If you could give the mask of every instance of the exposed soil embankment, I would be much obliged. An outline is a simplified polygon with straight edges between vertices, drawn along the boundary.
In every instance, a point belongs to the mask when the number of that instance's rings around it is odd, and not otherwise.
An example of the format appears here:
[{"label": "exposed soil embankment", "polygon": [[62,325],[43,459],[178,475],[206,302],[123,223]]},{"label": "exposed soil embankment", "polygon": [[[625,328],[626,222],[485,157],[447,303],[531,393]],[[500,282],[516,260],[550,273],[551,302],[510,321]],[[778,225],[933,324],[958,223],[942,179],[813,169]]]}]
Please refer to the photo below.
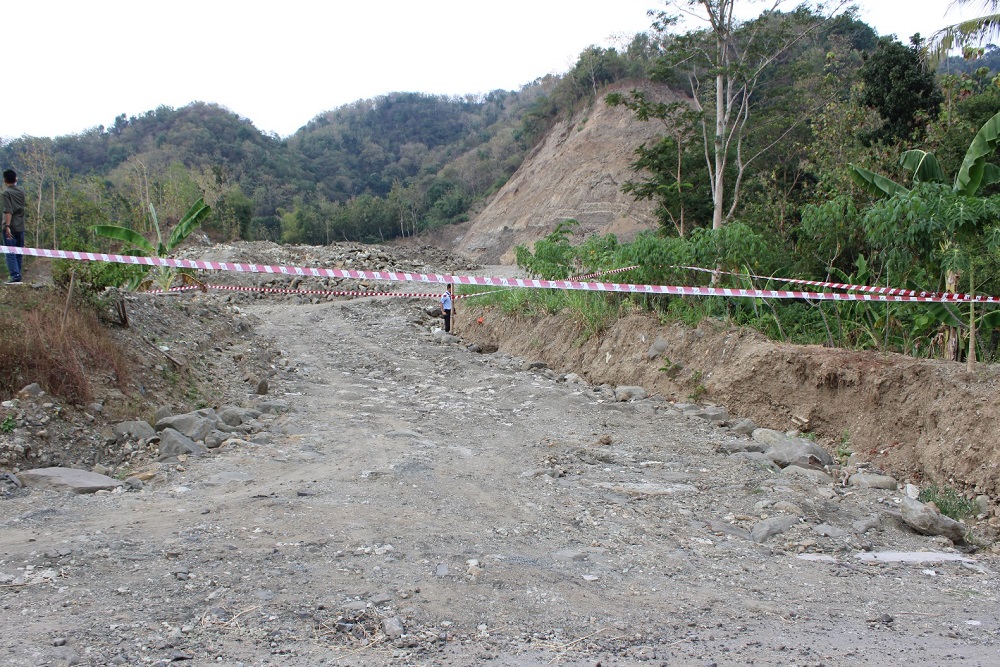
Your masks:
[{"label": "exposed soil embankment", "polygon": [[[617,322],[599,336],[587,336],[579,324],[563,316],[529,317],[504,316],[499,309],[468,310],[461,335],[469,342],[496,346],[501,350],[524,358],[540,360],[563,372],[574,371],[594,383],[639,385],[670,400],[725,405],[732,414],[753,419],[760,426],[784,430],[801,429],[813,433],[831,450],[842,444],[872,463],[903,478],[956,485],[995,497],[1000,493],[1000,401],[996,400],[1000,374],[995,366],[981,365],[975,374],[966,373],[965,364],[916,359],[899,355],[772,343],[755,332],[709,324],[693,329],[677,325],[663,326],[650,316],[632,315]],[[650,350],[659,337],[661,351],[654,356]]]}]

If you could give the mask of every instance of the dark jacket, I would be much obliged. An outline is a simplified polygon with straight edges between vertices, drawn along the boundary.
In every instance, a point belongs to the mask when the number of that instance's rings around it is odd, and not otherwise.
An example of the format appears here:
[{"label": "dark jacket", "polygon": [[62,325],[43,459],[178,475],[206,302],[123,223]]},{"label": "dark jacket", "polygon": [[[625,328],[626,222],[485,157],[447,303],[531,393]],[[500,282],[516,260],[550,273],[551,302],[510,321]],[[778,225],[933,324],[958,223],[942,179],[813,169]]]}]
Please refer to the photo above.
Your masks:
[{"label": "dark jacket", "polygon": [[5,185],[2,195],[3,211],[4,214],[11,213],[11,219],[10,227],[12,232],[18,232],[23,233],[25,230],[25,209],[26,199],[24,191],[16,185]]}]

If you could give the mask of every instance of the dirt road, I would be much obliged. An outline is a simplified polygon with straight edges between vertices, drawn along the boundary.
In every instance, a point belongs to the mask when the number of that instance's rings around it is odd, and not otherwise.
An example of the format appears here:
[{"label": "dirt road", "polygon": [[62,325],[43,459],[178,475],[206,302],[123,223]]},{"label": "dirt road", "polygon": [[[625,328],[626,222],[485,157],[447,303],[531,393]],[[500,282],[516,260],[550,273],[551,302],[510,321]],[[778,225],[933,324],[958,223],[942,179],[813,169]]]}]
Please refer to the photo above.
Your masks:
[{"label": "dirt road", "polygon": [[[156,476],[140,491],[79,496],[36,490],[1,501],[0,665],[26,665],[389,665],[897,665],[1000,665],[997,564],[982,556],[964,556],[940,538],[917,536],[893,519],[900,492],[852,488],[774,470],[753,457],[722,454],[740,449],[746,438],[657,398],[616,402],[613,388],[595,387],[501,354],[479,354],[436,332],[418,302],[357,300],[352,302],[248,307],[281,354],[270,382],[269,404],[246,438],[232,440],[207,457],[161,463]],[[926,562],[867,562],[859,555],[886,552],[938,552]]]}]

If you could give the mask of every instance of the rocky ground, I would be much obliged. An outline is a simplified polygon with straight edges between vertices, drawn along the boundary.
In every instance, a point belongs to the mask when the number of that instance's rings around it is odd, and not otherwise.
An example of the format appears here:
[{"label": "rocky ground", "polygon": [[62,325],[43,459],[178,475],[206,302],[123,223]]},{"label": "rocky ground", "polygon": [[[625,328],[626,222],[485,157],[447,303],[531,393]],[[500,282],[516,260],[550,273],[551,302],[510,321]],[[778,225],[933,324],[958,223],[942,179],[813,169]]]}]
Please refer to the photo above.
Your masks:
[{"label": "rocky ground", "polygon": [[[1000,663],[997,562],[984,504],[981,525],[954,527],[908,498],[907,487],[860,460],[843,463],[811,441],[760,428],[718,407],[670,402],[634,386],[592,385],[573,372],[441,333],[430,299],[210,292],[166,297],[136,297],[130,304],[131,328],[119,332],[140,353],[143,402],[109,392],[90,406],[70,406],[28,390],[0,410],[15,428],[0,434],[4,498],[0,500],[0,665],[25,665],[508,665],[994,665]],[[404,261],[389,250],[283,248],[245,244],[201,251],[237,261],[364,266]],[[103,484],[104,491],[73,493],[32,471],[56,464],[100,473],[68,484]],[[413,286],[300,283],[298,289],[413,290]],[[454,272],[466,267],[432,251],[413,265]],[[267,286],[289,288],[294,277],[273,277]]]}]

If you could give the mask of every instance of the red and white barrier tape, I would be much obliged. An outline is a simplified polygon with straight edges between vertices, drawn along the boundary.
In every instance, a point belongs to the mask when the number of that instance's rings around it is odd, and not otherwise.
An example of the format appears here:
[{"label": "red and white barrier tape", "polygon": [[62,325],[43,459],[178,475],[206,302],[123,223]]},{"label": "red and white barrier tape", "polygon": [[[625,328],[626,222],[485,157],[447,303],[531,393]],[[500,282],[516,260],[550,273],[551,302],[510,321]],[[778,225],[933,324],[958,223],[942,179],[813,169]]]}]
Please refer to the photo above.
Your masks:
[{"label": "red and white barrier tape", "polygon": [[[217,271],[325,278],[344,278],[385,281],[510,287],[615,292],[638,294],[661,294],[695,296],[721,296],[725,297],[846,301],[906,302],[963,302],[973,300],[962,294],[952,297],[860,293],[838,293],[705,287],[628,284],[566,280],[548,280],[438,274],[425,274],[391,271],[368,271],[246,264],[227,262],[215,262],[44,249],[4,247],[4,252],[49,258],[83,261],[98,261],[147,266],[160,266]],[[1000,297],[975,297],[976,302],[1000,303]]]},{"label": "red and white barrier tape", "polygon": [[974,297],[963,293],[933,292],[896,288],[860,285],[789,278],[773,277],[722,271],[699,267],[681,266],[667,268],[677,268],[708,273],[782,282],[796,284],[824,287],[849,291],[858,291],[871,293],[908,296],[934,297],[944,301],[958,301],[962,302],[977,301],[992,302],[993,297],[982,296],[978,295]]}]

